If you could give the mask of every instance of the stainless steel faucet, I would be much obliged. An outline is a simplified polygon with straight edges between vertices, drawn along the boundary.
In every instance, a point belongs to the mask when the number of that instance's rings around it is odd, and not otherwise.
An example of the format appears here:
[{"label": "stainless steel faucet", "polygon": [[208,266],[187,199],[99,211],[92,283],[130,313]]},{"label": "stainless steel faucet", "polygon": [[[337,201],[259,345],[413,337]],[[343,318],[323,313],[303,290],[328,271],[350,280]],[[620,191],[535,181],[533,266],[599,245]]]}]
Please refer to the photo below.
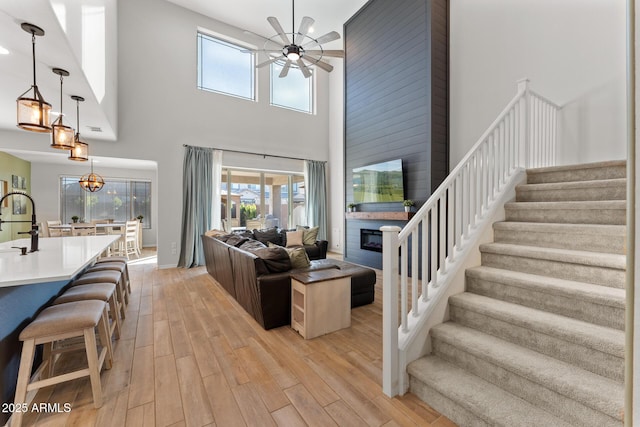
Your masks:
[{"label": "stainless steel faucet", "polygon": [[9,192],[0,198],[0,215],[1,217],[1,211],[2,203],[6,198],[10,196],[19,195],[27,197],[31,201],[32,207],[32,217],[31,221],[19,220],[3,220],[0,218],[0,231],[2,231],[2,223],[20,223],[31,222],[31,230],[24,232],[18,232],[18,234],[29,234],[31,237],[31,248],[29,252],[34,252],[38,251],[38,244],[39,228],[36,221],[36,214],[35,203],[31,196],[23,192]]}]

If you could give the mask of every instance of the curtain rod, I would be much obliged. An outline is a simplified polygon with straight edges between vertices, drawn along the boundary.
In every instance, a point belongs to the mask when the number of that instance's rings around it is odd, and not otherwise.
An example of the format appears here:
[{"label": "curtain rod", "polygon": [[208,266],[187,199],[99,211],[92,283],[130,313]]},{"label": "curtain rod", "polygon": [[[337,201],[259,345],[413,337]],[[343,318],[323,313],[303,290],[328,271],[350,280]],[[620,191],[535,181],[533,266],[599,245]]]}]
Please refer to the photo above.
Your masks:
[{"label": "curtain rod", "polygon": [[[268,157],[281,158],[286,159],[306,161],[312,159],[308,159],[293,157],[285,156],[260,153],[245,151],[235,150],[223,149],[212,147],[196,147],[199,148],[209,148],[213,150],[218,150],[233,153],[245,154],[252,155],[261,156],[265,158]],[[188,147],[188,144],[183,144],[183,147]],[[320,162],[326,163],[326,161],[322,161]]]}]

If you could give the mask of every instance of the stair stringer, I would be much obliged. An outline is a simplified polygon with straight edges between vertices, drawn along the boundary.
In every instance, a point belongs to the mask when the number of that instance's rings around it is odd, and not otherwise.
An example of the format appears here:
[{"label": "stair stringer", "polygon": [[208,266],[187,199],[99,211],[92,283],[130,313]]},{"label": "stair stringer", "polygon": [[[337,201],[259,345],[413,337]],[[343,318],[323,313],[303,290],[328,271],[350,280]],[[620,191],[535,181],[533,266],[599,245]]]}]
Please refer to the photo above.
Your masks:
[{"label": "stair stringer", "polygon": [[449,297],[464,292],[466,284],[465,273],[468,268],[480,266],[481,262],[481,255],[479,249],[481,244],[493,242],[493,223],[504,221],[506,216],[504,207],[506,203],[516,200],[516,186],[526,183],[527,175],[525,169],[519,168],[513,172],[509,181],[504,184],[496,199],[491,202],[489,210],[484,212],[464,241],[460,252],[456,248],[455,262],[447,265],[447,274],[443,275],[441,284],[436,288],[429,288],[429,299],[426,303],[420,300],[419,305],[420,316],[416,317],[409,313],[410,334],[405,334],[399,329],[399,343],[398,356],[400,375],[399,391],[402,396],[409,390],[409,378],[407,367],[411,362],[431,353],[431,340],[428,334],[432,328],[449,320]]}]

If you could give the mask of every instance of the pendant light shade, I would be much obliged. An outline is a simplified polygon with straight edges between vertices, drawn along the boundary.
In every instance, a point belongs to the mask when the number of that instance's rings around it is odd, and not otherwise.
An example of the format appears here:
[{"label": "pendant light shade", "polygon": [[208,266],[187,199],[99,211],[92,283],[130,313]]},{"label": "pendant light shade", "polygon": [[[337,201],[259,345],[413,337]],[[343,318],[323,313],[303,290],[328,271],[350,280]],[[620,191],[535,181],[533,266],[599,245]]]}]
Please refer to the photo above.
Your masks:
[{"label": "pendant light shade", "polygon": [[69,150],[74,147],[74,129],[63,124],[63,99],[62,94],[63,76],[69,76],[69,72],[59,68],[53,68],[54,74],[60,75],[60,113],[58,117],[52,125],[52,139],[51,148]]},{"label": "pendant light shade", "polygon": [[74,95],[70,97],[77,102],[77,122],[76,131],[74,139],[74,147],[70,150],[70,154],[68,158],[75,161],[88,161],[88,144],[82,140],[80,135],[79,128],[79,103],[84,101],[84,97]]},{"label": "pendant light shade", "polygon": [[[36,84],[35,36],[44,36],[44,30],[32,24],[26,23],[22,23],[21,28],[32,35],[32,53],[33,75],[33,83],[31,87],[17,98],[17,126],[24,130],[44,133],[48,133],[52,131],[50,120],[51,105],[44,100]],[[27,94],[33,89],[33,95]]]},{"label": "pendant light shade", "polygon": [[91,170],[90,174],[84,176],[80,179],[79,184],[85,191],[94,192],[100,191],[103,187],[105,183],[102,177],[98,175],[93,172],[93,159],[91,162]]}]

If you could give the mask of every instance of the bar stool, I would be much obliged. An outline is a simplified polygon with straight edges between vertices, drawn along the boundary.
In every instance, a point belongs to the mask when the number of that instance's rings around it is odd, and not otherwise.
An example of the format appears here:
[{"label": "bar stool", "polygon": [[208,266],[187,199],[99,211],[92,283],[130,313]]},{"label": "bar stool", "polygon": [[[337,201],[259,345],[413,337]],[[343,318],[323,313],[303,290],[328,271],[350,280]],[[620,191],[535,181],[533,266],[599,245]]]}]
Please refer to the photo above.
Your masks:
[{"label": "bar stool", "polygon": [[98,259],[95,264],[108,263],[116,262],[121,263],[125,265],[124,274],[128,292],[131,294],[130,278],[128,269],[127,258],[123,256],[109,256],[111,257],[102,258]]},{"label": "bar stool", "polygon": [[109,283],[94,283],[92,284],[72,286],[54,301],[52,305],[56,305],[71,302],[89,300],[97,300],[106,302],[109,306],[109,313],[112,320],[109,329],[110,335],[116,339],[120,338],[121,325],[119,311],[120,304],[116,298],[116,285]]},{"label": "bar stool", "polygon": [[[111,343],[108,334],[108,322],[105,302],[93,300],[66,303],[49,307],[45,309],[28,325],[24,328],[19,337],[23,344],[15,395],[15,403],[17,408],[25,404],[27,392],[89,375],[93,394],[94,407],[98,408],[102,406],[102,391],[100,377],[100,372],[104,364],[107,369],[111,368],[113,359]],[[53,360],[53,343],[75,337],[83,337],[83,342],[87,357],[88,367],[71,372],[55,376],[44,375],[45,372],[53,372],[52,366]],[[30,380],[35,348],[38,344],[44,344],[46,357],[43,361],[43,367],[48,368],[41,371],[46,378],[31,382]],[[23,412],[17,411],[12,416],[12,427],[21,427]],[[98,355],[95,333],[97,327],[102,348]]]},{"label": "bar stool", "polygon": [[125,289],[123,275],[118,271],[107,270],[103,271],[85,272],[78,278],[71,283],[72,287],[80,285],[84,285],[98,283],[113,283],[116,287],[116,297],[120,304],[120,310],[121,318],[125,319],[126,315],[125,310],[125,306],[128,305],[128,295]]},{"label": "bar stool", "polygon": [[97,263],[87,269],[84,273],[99,271],[111,270],[120,272],[122,274],[124,282],[124,287],[127,291],[128,294],[131,294],[130,282],[128,280],[128,271],[127,264],[115,261],[113,262],[105,262]]}]

